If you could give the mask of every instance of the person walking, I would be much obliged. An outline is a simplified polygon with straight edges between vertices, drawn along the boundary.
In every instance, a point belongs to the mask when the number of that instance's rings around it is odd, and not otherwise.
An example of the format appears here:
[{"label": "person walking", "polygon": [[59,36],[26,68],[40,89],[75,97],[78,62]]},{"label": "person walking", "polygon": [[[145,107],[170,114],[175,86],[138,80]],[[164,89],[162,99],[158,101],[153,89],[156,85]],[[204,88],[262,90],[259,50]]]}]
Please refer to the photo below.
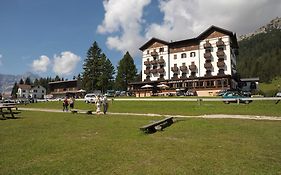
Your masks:
[{"label": "person walking", "polygon": [[108,102],[107,97],[105,94],[102,100],[103,106],[103,112],[105,115],[108,109]]},{"label": "person walking", "polygon": [[96,114],[100,114],[101,109],[99,108],[101,108],[101,104],[102,102],[100,96],[101,95],[98,95],[96,101]]},{"label": "person walking", "polygon": [[66,96],[63,102],[63,111],[67,111],[66,112],[68,111],[68,106],[69,102],[68,104],[68,98]]}]

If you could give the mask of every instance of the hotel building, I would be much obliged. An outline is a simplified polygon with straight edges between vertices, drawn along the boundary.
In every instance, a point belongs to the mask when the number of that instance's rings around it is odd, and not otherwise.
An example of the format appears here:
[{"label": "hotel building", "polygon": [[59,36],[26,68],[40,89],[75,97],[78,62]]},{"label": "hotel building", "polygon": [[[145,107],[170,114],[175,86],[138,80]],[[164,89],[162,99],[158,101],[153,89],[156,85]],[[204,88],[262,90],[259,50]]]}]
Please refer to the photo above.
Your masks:
[{"label": "hotel building", "polygon": [[149,96],[146,90],[142,89],[141,87],[147,84],[151,85],[153,87],[151,90],[150,95],[156,95],[164,90],[159,90],[156,85],[164,84],[168,86],[165,92],[175,93],[179,89],[184,91],[191,90],[197,93],[198,96],[210,96],[214,95],[219,91],[223,89],[236,89],[237,85],[236,58],[238,54],[238,45],[236,35],[232,32],[215,26],[211,26],[197,37],[189,39],[171,42],[164,41],[160,39],[153,38],[148,41],[142,46],[140,48],[143,54],[142,59],[142,82],[130,83],[130,89],[138,96]]}]

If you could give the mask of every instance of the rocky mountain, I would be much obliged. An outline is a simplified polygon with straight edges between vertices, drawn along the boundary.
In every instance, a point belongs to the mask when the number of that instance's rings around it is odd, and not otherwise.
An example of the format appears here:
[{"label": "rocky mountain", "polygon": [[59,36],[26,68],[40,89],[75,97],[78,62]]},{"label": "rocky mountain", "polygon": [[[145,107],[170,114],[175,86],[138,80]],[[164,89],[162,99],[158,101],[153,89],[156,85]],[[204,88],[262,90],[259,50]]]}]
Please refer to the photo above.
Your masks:
[{"label": "rocky mountain", "polygon": [[266,33],[271,31],[275,29],[281,29],[281,18],[277,17],[276,18],[272,20],[267,24],[259,28],[255,31],[251,33],[243,35],[240,36],[239,39],[240,40],[248,39],[254,36],[262,33]]},{"label": "rocky mountain", "polygon": [[37,75],[30,72],[27,72],[21,75],[14,75],[0,74],[0,93],[7,93],[11,92],[11,91],[13,87],[15,82],[19,82],[20,80],[21,79],[25,80],[28,76],[31,80],[31,81],[35,80],[37,77],[39,80],[40,76]]}]

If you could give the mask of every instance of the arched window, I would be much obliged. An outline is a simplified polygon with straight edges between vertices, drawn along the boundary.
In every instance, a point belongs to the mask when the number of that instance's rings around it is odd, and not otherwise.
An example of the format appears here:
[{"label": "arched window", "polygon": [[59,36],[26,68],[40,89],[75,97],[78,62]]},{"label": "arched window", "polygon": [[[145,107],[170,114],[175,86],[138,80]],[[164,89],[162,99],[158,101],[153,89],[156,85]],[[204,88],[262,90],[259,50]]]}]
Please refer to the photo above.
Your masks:
[{"label": "arched window", "polygon": [[186,53],[182,53],[181,56],[181,58],[186,58]]}]

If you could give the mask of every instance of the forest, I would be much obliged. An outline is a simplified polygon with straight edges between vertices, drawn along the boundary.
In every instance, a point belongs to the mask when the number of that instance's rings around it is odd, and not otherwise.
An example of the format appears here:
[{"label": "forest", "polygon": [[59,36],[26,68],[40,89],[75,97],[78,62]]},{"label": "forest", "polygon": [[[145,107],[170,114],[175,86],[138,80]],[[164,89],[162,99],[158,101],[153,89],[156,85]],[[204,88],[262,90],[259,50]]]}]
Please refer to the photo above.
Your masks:
[{"label": "forest", "polygon": [[239,73],[242,78],[255,77],[259,77],[261,83],[267,83],[271,82],[275,78],[281,76],[281,30],[273,29],[265,33],[261,33],[243,40],[239,41],[239,55],[237,59],[237,69]]}]

